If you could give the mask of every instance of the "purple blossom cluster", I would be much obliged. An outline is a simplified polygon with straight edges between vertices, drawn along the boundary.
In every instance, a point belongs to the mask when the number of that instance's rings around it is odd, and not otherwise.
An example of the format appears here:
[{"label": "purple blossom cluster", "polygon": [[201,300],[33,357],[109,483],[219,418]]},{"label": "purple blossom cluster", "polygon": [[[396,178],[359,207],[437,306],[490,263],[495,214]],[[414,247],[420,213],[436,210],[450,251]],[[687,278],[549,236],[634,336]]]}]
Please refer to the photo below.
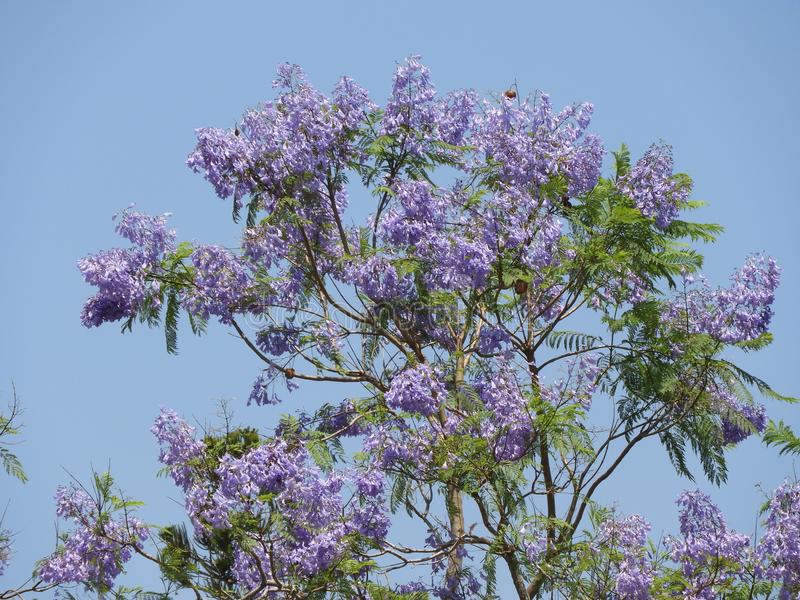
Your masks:
[{"label": "purple blossom cluster", "polygon": [[114,520],[98,506],[97,502],[82,489],[61,487],[56,494],[57,516],[72,521],[73,528],[57,551],[41,563],[37,573],[45,583],[79,583],[109,590],[126,563],[131,558],[134,549],[140,548],[142,543],[149,535],[148,529],[134,517],[127,514],[123,520]]},{"label": "purple blossom cluster", "polygon": [[[780,270],[773,258],[762,255],[754,255],[747,258],[743,266],[732,275],[730,287],[713,290],[705,283],[702,288],[690,288],[684,296],[667,304],[664,315],[665,322],[671,325],[686,328],[689,333],[704,333],[724,343],[736,343],[752,340],[767,332],[772,316],[772,306],[775,292],[780,281]],[[694,278],[686,277],[687,285],[692,285]]]},{"label": "purple blossom cluster", "polygon": [[602,543],[619,549],[622,558],[614,563],[615,572],[615,590],[620,598],[635,600],[647,600],[650,596],[650,587],[654,578],[654,570],[646,556],[644,547],[651,527],[649,523],[639,515],[634,514],[622,519],[610,519],[603,522],[600,528],[600,535]]},{"label": "purple blossom cluster", "polygon": [[689,186],[679,183],[673,175],[673,160],[671,147],[667,145],[652,145],[645,154],[618,183],[620,191],[633,199],[636,206],[646,217],[654,218],[657,226],[664,229],[677,218],[679,210],[686,202],[691,191]]},{"label": "purple blossom cluster", "polygon": [[[251,450],[240,458],[224,455],[216,472],[220,481],[219,488],[208,500],[217,510],[205,508],[199,515],[205,521],[211,514],[218,517],[208,523],[215,527],[229,527],[227,516],[237,511],[260,515],[266,508],[263,498],[265,494],[271,498],[272,509],[285,523],[285,534],[273,537],[274,551],[273,562],[278,556],[284,570],[292,570],[303,576],[310,576],[328,568],[344,549],[343,537],[354,530],[372,539],[382,539],[388,529],[388,519],[384,513],[383,502],[384,482],[380,473],[370,470],[356,474],[355,483],[357,500],[345,510],[342,495],[345,477],[337,472],[325,476],[315,467],[309,466],[310,457],[302,446],[293,447],[281,438]],[[268,570],[269,562],[261,566]]]},{"label": "purple blossom cluster", "polygon": [[400,464],[406,465],[415,472],[421,473],[425,471],[432,461],[434,445],[438,439],[439,432],[433,430],[423,423],[418,427],[412,427],[400,418],[393,421],[385,422],[370,428],[366,434],[363,443],[363,450],[378,457],[380,467],[388,471]]},{"label": "purple blossom cluster", "polygon": [[341,169],[356,151],[352,144],[352,135],[374,109],[365,90],[348,78],[342,78],[334,90],[332,100],[320,93],[307,83],[303,71],[297,65],[280,65],[275,86],[281,91],[278,98],[246,113],[235,130],[199,129],[197,146],[187,159],[187,164],[196,172],[202,172],[221,198],[233,197],[239,207],[246,195],[259,191],[269,210],[280,199],[287,196],[300,198],[306,190],[321,191],[329,170]]},{"label": "purple blossom cluster", "polygon": [[729,582],[735,581],[741,572],[739,567],[747,558],[749,538],[728,529],[722,513],[713,503],[708,495],[697,490],[683,492],[676,502],[680,508],[679,519],[682,539],[669,538],[667,544],[672,560],[679,563],[690,588],[686,593],[700,600],[712,600],[717,597],[717,590]]},{"label": "purple blossom cluster", "polygon": [[[156,420],[152,430],[162,446],[161,462],[167,466],[175,481],[185,491],[187,512],[198,535],[202,537],[210,530],[231,528],[233,515],[245,513],[266,518],[270,511],[284,523],[272,536],[273,552],[271,557],[254,555],[239,547],[235,570],[244,586],[252,584],[253,570],[263,569],[267,574],[279,560],[280,575],[310,576],[328,568],[344,552],[346,535],[355,532],[374,541],[382,540],[388,531],[389,521],[385,511],[385,482],[383,474],[373,466],[359,470],[350,477],[336,471],[326,476],[316,467],[310,465],[310,455],[301,443],[277,438],[236,457],[229,454],[222,456],[212,478],[205,477],[192,462],[203,454],[206,446],[194,438],[194,430],[172,411],[165,408]],[[352,483],[353,494],[350,502],[345,502],[342,494],[347,483]],[[258,532],[247,532],[249,536],[259,536]]]},{"label": "purple blossom cluster", "polygon": [[[730,413],[722,418],[722,430],[724,443],[729,444],[736,444],[747,438],[754,432],[762,433],[766,426],[766,410],[763,405],[745,404],[732,400],[730,402]],[[740,421],[746,421],[751,427],[746,429],[741,426]],[[737,415],[739,421],[731,419],[733,414]]]},{"label": "purple blossom cluster", "polygon": [[482,402],[491,413],[492,417],[483,422],[481,434],[490,441],[496,459],[507,461],[517,460],[526,455],[530,449],[533,432],[533,420],[526,407],[527,403],[512,369],[504,368],[481,377],[475,383],[475,388]]},{"label": "purple blossom cluster", "polygon": [[756,554],[760,562],[760,574],[782,583],[780,595],[781,600],[788,600],[800,594],[800,483],[784,483],[776,489],[768,506],[764,533],[757,549]]},{"label": "purple blossom cluster", "polygon": [[470,139],[484,155],[488,163],[498,165],[501,180],[510,186],[523,189],[530,184],[541,185],[558,176],[565,178],[568,183],[568,194],[572,197],[580,196],[594,187],[599,179],[604,151],[599,138],[585,132],[591,120],[593,105],[586,103],[568,106],[556,113],[547,94],[540,93],[530,100],[517,103],[505,98],[498,107],[486,103],[482,114],[475,119],[474,131]]},{"label": "purple blossom cluster", "polygon": [[206,448],[202,441],[195,440],[195,428],[186,423],[175,411],[167,408],[162,408],[151,429],[161,448],[159,461],[167,467],[174,483],[186,491],[192,482],[192,462],[202,457]]},{"label": "purple blossom cluster", "polygon": [[98,326],[104,322],[120,320],[134,316],[146,300],[158,305],[159,284],[147,276],[158,270],[161,257],[174,248],[175,232],[166,228],[166,218],[170,215],[151,216],[129,210],[124,210],[116,227],[117,232],[132,243],[133,247],[125,249],[116,248],[85,257],[78,262],[78,267],[87,283],[98,288],[98,292],[85,303],[81,316],[82,323],[87,327]]},{"label": "purple blossom cluster", "polygon": [[369,298],[374,302],[379,303],[387,301],[404,300],[412,300],[417,296],[412,276],[408,274],[401,275],[396,268],[386,256],[376,255],[363,260],[357,259],[349,263],[345,270],[344,280],[354,285]]},{"label": "purple blossom cluster", "polygon": [[424,363],[404,369],[393,377],[389,390],[384,395],[386,403],[389,407],[406,412],[427,415],[435,414],[447,395],[446,389],[433,369]]},{"label": "purple blossom cluster", "polygon": [[477,349],[481,354],[488,355],[496,354],[505,350],[510,341],[510,335],[500,326],[492,327],[486,326],[481,328],[478,337]]},{"label": "purple blossom cluster", "polygon": [[212,314],[226,324],[246,296],[250,282],[247,266],[241,259],[229,251],[218,246],[207,245],[196,248],[192,254],[191,258],[194,269],[193,286],[187,289],[182,300],[183,306],[190,312],[207,320]]},{"label": "purple blossom cluster", "polygon": [[380,135],[395,136],[399,138],[405,151],[418,155],[435,151],[438,143],[457,145],[463,144],[474,120],[477,97],[473,92],[465,90],[454,92],[441,99],[437,98],[436,90],[431,81],[429,69],[421,63],[419,56],[410,56],[396,68],[393,80],[392,92],[382,115]]}]

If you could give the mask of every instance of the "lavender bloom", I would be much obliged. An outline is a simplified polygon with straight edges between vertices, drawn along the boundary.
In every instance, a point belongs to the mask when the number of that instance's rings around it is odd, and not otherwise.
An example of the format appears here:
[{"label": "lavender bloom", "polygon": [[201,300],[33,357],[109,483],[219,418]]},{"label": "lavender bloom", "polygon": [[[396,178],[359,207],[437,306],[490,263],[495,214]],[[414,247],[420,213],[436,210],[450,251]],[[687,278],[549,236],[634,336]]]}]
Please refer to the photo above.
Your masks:
[{"label": "lavender bloom", "polygon": [[287,234],[291,232],[266,223],[259,226],[245,229],[243,243],[243,255],[256,265],[269,269],[272,266],[277,264],[286,257],[288,242],[293,241]]},{"label": "lavender bloom", "polygon": [[234,132],[213,128],[202,128],[196,130],[198,142],[196,148],[187,159],[187,165],[195,172],[202,172],[207,180],[211,183],[219,197],[224,199],[233,195],[237,206],[242,207],[242,198],[254,189],[254,183],[247,175],[251,163],[250,146],[247,140]]},{"label": "lavender bloom", "polygon": [[[324,478],[318,469],[307,465],[308,455],[303,447],[291,447],[281,438],[250,451],[241,457],[223,456],[216,472],[220,482],[218,492],[206,501],[218,506],[223,514],[245,511],[257,515],[267,508],[262,499],[263,494],[272,494],[272,504],[286,523],[286,535],[274,539],[275,553],[283,563],[283,569],[290,569],[302,576],[311,576],[329,567],[344,549],[343,539],[349,530],[342,508],[341,491],[344,481],[336,472]],[[376,505],[367,501],[352,515],[352,522],[359,524],[365,534],[380,535],[389,525]],[[227,526],[223,520],[220,526]]]},{"label": "lavender bloom", "polygon": [[441,231],[445,225],[447,205],[447,198],[436,194],[429,184],[423,181],[403,181],[395,183],[395,203],[396,207],[391,209],[382,217],[380,226],[383,237],[389,242],[398,245],[415,245],[433,233]]},{"label": "lavender bloom", "polygon": [[[754,431],[760,433],[764,431],[766,424],[766,408],[762,405],[757,405],[743,404],[730,397],[729,401],[729,414],[722,417],[722,430],[724,443],[729,444],[736,444],[750,436]],[[731,420],[731,413],[738,414],[739,418],[747,421],[752,427],[752,429],[745,429],[736,421]]]},{"label": "lavender bloom", "polygon": [[475,388],[484,405],[493,413],[493,417],[482,423],[482,435],[491,441],[495,458],[499,460],[511,461],[520,459],[530,448],[532,433],[532,419],[526,408],[526,401],[521,392],[518,382],[510,369],[504,369],[480,378],[475,383]]},{"label": "lavender bloom", "polygon": [[281,400],[274,391],[274,386],[278,373],[277,369],[270,367],[261,372],[254,382],[248,401],[248,405],[254,403],[259,406],[280,404]]},{"label": "lavender bloom", "polygon": [[170,474],[175,484],[186,490],[192,482],[192,470],[189,463],[203,456],[205,449],[205,444],[195,439],[195,428],[189,425],[175,412],[170,409],[162,408],[151,429],[161,448],[159,461],[169,468]]},{"label": "lavender bloom", "polygon": [[352,525],[360,534],[375,540],[382,540],[389,531],[390,521],[386,511],[385,496],[385,477],[376,464],[371,464],[367,469],[358,473],[355,479],[356,489],[361,498],[361,502],[354,506],[351,513]]},{"label": "lavender bloom", "polygon": [[56,493],[57,516],[73,521],[74,528],[60,548],[41,563],[38,573],[45,583],[82,583],[110,590],[116,578],[122,571],[125,563],[131,558],[134,548],[141,547],[141,542],[149,536],[147,528],[134,517],[127,515],[124,521],[116,521],[101,513],[93,500],[82,489],[60,487]]},{"label": "lavender bloom", "polygon": [[416,295],[413,279],[410,275],[400,275],[392,264],[384,257],[375,255],[363,261],[352,261],[345,269],[345,280],[355,285],[374,302],[382,302],[400,299],[409,300],[414,299]]},{"label": "lavender bloom", "polygon": [[263,207],[270,212],[279,199],[287,196],[301,198],[304,190],[321,191],[329,168],[342,168],[354,153],[351,135],[374,108],[365,91],[349,79],[342,79],[335,88],[333,102],[308,84],[301,69],[295,65],[280,65],[274,85],[280,91],[277,99],[245,114],[240,125],[233,132],[214,129],[198,129],[198,144],[186,162],[196,172],[202,172],[221,198],[233,197],[236,206],[241,207],[245,196],[260,188]]},{"label": "lavender bloom", "polygon": [[443,235],[431,235],[424,245],[418,248],[419,255],[430,266],[424,277],[425,282],[430,289],[453,290],[468,287],[484,287],[491,269],[494,254],[482,240],[471,240],[457,234],[453,235],[441,234]]},{"label": "lavender bloom", "polygon": [[378,456],[381,468],[387,469],[399,463],[405,464],[421,473],[430,464],[432,457],[432,446],[435,439],[431,431],[423,427],[413,431],[403,420],[398,420],[392,424],[382,424],[372,428],[365,438],[363,444],[364,451]]},{"label": "lavender bloom", "polygon": [[709,496],[697,490],[683,492],[676,502],[680,508],[680,530],[684,540],[669,537],[667,544],[672,560],[681,564],[683,574],[688,581],[694,598],[709,600],[716,598],[716,587],[727,583],[735,579],[739,573],[737,566],[745,559],[749,541],[748,537],[729,530],[721,512],[712,502]]},{"label": "lavender bloom", "polygon": [[522,544],[526,557],[531,564],[536,565],[541,561],[547,549],[547,537],[535,529],[532,533],[528,533],[528,525],[526,524],[520,528],[520,535],[523,539]]},{"label": "lavender bloom", "polygon": [[557,262],[556,250],[561,237],[563,224],[560,220],[552,216],[547,216],[538,223],[538,230],[532,242],[526,245],[522,253],[522,263],[535,271],[538,271],[545,267],[551,266]]},{"label": "lavender bloom", "polygon": [[447,395],[444,385],[438,380],[435,373],[428,365],[422,364],[413,367],[407,368],[399,373],[392,379],[390,388],[385,394],[385,399],[388,406],[398,410],[425,415],[435,414]]},{"label": "lavender bloom", "polygon": [[492,327],[486,326],[480,329],[477,347],[478,351],[482,354],[491,355],[503,350],[510,341],[510,336],[502,327]]},{"label": "lavender bloom", "polygon": [[679,209],[685,204],[691,191],[690,187],[678,183],[673,176],[673,167],[672,148],[667,145],[653,145],[618,184],[620,191],[633,199],[637,208],[646,216],[654,218],[657,227],[664,229],[677,218]]},{"label": "lavender bloom", "polygon": [[597,136],[587,136],[581,139],[589,123],[592,110],[591,103],[569,106],[555,115],[547,94],[539,94],[532,103],[527,99],[518,105],[506,100],[498,108],[485,104],[483,114],[475,120],[475,129],[472,140],[485,155],[487,162],[497,165],[503,182],[513,187],[523,187],[529,184],[542,185],[555,176],[562,175],[568,180],[568,194],[580,195],[594,187],[598,180],[604,151]]},{"label": "lavender bloom", "polygon": [[256,339],[256,343],[260,350],[267,354],[278,357],[288,353],[296,352],[298,345],[298,339],[299,331],[291,325],[285,325],[280,327],[273,326],[263,329],[257,333]]},{"label": "lavender bloom", "polygon": [[601,525],[600,532],[603,541],[613,547],[619,547],[623,557],[615,566],[617,571],[615,577],[616,585],[615,590],[620,598],[636,600],[646,600],[651,597],[649,590],[653,580],[654,573],[651,565],[645,556],[644,548],[651,525],[639,515],[634,514],[620,520],[611,519],[606,521]]},{"label": "lavender bloom", "polygon": [[767,517],[765,523],[766,529],[756,551],[756,555],[761,564],[760,568],[764,575],[770,579],[783,582],[780,596],[781,600],[788,600],[800,592],[800,484],[784,483],[776,489],[769,504]]},{"label": "lavender bloom", "polygon": [[394,135],[399,133],[404,135],[404,141],[409,151],[421,155],[426,147],[418,138],[427,138],[429,133],[433,131],[438,114],[435,102],[436,91],[430,80],[429,69],[422,64],[419,56],[411,56],[395,69],[392,93],[386,105],[381,125],[381,135]]},{"label": "lavender bloom", "polygon": [[478,98],[476,93],[470,90],[459,90],[448,94],[444,99],[440,100],[437,107],[438,111],[437,123],[438,133],[438,138],[445,143],[456,146],[465,144],[474,123],[476,107],[478,103]]},{"label": "lavender bloom", "polygon": [[246,268],[242,260],[219,246],[208,245],[197,248],[192,255],[192,262],[194,266],[194,287],[188,289],[184,294],[183,305],[190,312],[207,319],[212,315],[217,316],[223,324],[229,322],[233,314],[246,295],[250,281]]},{"label": "lavender bloom", "polygon": [[740,269],[733,274],[730,287],[711,290],[707,285],[700,289],[690,289],[683,298],[666,304],[663,320],[667,323],[685,327],[688,323],[688,333],[703,333],[725,343],[734,343],[752,340],[767,332],[772,316],[772,306],[775,292],[780,280],[780,270],[773,258],[761,255],[753,255],[748,258]]},{"label": "lavender bloom", "polygon": [[97,294],[85,303],[81,316],[82,324],[87,327],[98,326],[104,322],[133,317],[147,298],[157,307],[159,286],[157,282],[148,279],[148,274],[158,270],[158,264],[164,253],[173,250],[175,232],[166,228],[167,214],[155,217],[125,210],[116,228],[118,233],[133,243],[133,247],[128,249],[113,249],[84,257],[77,264],[86,282],[99,288]]}]

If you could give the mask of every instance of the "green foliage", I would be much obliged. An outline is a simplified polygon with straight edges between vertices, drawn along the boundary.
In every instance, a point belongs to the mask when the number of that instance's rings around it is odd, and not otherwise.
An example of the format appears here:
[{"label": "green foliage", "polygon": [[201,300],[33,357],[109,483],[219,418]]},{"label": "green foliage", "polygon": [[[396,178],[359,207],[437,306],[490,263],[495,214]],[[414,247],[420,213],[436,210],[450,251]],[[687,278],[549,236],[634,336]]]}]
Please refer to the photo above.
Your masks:
[{"label": "green foliage", "polygon": [[789,426],[780,420],[776,423],[770,420],[763,434],[764,443],[768,446],[776,446],[779,450],[779,454],[800,454],[800,437],[796,436]]}]

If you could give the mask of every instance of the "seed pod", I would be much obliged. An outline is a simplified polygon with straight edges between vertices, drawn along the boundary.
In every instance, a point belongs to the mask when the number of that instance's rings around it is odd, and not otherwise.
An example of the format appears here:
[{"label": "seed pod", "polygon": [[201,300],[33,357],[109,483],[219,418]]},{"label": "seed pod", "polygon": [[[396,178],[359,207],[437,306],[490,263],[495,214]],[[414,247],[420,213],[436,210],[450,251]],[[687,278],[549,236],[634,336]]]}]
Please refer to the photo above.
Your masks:
[{"label": "seed pod", "polygon": [[517,279],[514,284],[514,291],[519,295],[523,295],[527,293],[528,289],[528,283],[521,279]]},{"label": "seed pod", "polygon": [[234,130],[234,135],[237,137],[241,136],[240,135],[240,131],[237,126]]},{"label": "seed pod", "polygon": [[289,367],[284,370],[285,375],[287,379],[292,379],[295,375],[295,371],[293,368]]},{"label": "seed pod", "polygon": [[504,92],[504,96],[509,99],[512,100],[517,97],[517,92],[513,89],[509,89]]}]

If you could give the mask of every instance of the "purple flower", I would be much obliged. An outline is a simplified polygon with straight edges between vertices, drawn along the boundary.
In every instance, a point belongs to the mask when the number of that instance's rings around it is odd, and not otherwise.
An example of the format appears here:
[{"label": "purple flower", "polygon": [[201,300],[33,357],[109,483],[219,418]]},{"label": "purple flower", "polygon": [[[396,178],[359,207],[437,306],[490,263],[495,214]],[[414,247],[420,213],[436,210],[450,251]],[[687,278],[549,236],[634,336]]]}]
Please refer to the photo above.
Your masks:
[{"label": "purple flower", "polygon": [[622,555],[620,562],[614,561],[616,586],[615,590],[620,598],[636,600],[645,600],[651,597],[649,589],[654,577],[654,570],[645,555],[644,545],[651,527],[649,523],[639,515],[633,514],[624,519],[610,519],[602,523],[600,533],[603,543],[619,549]]},{"label": "purple flower", "polygon": [[677,218],[679,209],[685,204],[691,191],[689,186],[680,184],[673,176],[673,167],[672,148],[667,145],[652,145],[645,154],[618,183],[620,191],[633,199],[636,206],[645,216],[654,218],[657,226],[662,229],[666,228],[671,222]]},{"label": "purple flower", "polygon": [[204,443],[195,439],[195,428],[189,425],[175,412],[170,409],[162,408],[151,429],[161,448],[159,461],[169,468],[170,474],[176,484],[186,490],[192,481],[192,470],[189,463],[203,456],[205,449]]},{"label": "purple flower", "polygon": [[597,379],[602,370],[598,364],[598,355],[591,353],[582,353],[578,359],[570,359],[567,364],[567,377],[558,380],[552,385],[543,385],[541,389],[542,398],[554,405],[560,405],[564,403],[578,403],[585,409],[589,408],[598,383]]},{"label": "purple flower", "polygon": [[667,547],[670,551],[672,560],[680,564],[690,587],[686,593],[694,594],[693,598],[712,600],[717,597],[716,588],[737,578],[740,572],[738,566],[745,560],[749,542],[748,537],[729,530],[721,512],[712,502],[709,496],[697,490],[684,492],[678,499],[680,528],[683,539],[671,538],[667,539]]},{"label": "purple flower", "polygon": [[482,424],[482,435],[490,441],[495,457],[499,460],[518,460],[530,450],[533,422],[526,406],[527,402],[522,394],[520,387],[511,369],[502,369],[497,372],[488,374],[477,379],[475,383],[476,391],[487,409],[492,412],[492,417]]},{"label": "purple flower", "polygon": [[480,329],[477,348],[479,353],[490,355],[499,352],[505,348],[510,341],[510,335],[501,327],[493,327],[485,326]]},{"label": "purple flower", "polygon": [[764,533],[756,551],[760,563],[761,574],[773,580],[783,582],[780,596],[782,600],[797,597],[793,595],[800,589],[800,484],[784,483],[776,489],[769,504]]},{"label": "purple flower", "polygon": [[665,308],[663,319],[667,324],[685,327],[688,323],[688,333],[703,333],[725,343],[735,343],[752,340],[767,332],[772,316],[772,306],[775,292],[780,281],[780,270],[773,258],[761,255],[753,255],[748,258],[742,267],[733,274],[730,287],[712,290],[707,286],[689,289],[684,297],[668,303]]},{"label": "purple flower", "polygon": [[584,136],[593,108],[591,104],[572,105],[567,107],[557,114],[553,112],[549,96],[540,94],[531,101],[525,100],[518,104],[505,100],[498,106],[484,105],[483,114],[475,119],[475,131],[471,140],[485,156],[486,162],[497,167],[502,181],[512,187],[523,188],[529,184],[542,185],[561,174],[568,182],[568,193],[572,196],[584,194],[594,187],[598,180],[604,152],[597,136]]},{"label": "purple flower", "polygon": [[132,556],[134,548],[140,548],[142,541],[149,537],[148,529],[137,519],[129,515],[119,521],[110,518],[87,493],[80,489],[60,487],[56,493],[57,513],[60,517],[73,521],[73,528],[57,551],[42,562],[38,570],[39,575],[45,583],[81,583],[94,586],[102,590],[111,588],[117,576],[122,572],[124,565]]},{"label": "purple flower", "polygon": [[392,408],[412,413],[418,413],[424,415],[430,415],[435,414],[447,395],[444,385],[438,379],[435,373],[428,365],[422,364],[413,367],[406,368],[392,379],[390,388],[385,394],[386,404]]},{"label": "purple flower", "polygon": [[205,319],[212,315],[219,317],[223,323],[229,322],[234,312],[241,309],[240,305],[247,293],[250,281],[246,267],[241,259],[219,246],[208,245],[198,247],[192,254],[192,261],[194,268],[193,286],[186,291],[183,298],[183,305],[188,311]]},{"label": "purple flower", "polygon": [[133,244],[133,248],[123,249],[116,248],[85,257],[78,262],[78,267],[86,282],[98,288],[98,293],[85,303],[81,316],[82,324],[87,327],[97,326],[107,321],[114,321],[135,316],[146,300],[150,300],[154,306],[158,306],[159,284],[147,276],[158,271],[160,260],[164,253],[173,250],[175,232],[166,228],[167,215],[151,216],[125,209],[116,228],[117,232]]}]

